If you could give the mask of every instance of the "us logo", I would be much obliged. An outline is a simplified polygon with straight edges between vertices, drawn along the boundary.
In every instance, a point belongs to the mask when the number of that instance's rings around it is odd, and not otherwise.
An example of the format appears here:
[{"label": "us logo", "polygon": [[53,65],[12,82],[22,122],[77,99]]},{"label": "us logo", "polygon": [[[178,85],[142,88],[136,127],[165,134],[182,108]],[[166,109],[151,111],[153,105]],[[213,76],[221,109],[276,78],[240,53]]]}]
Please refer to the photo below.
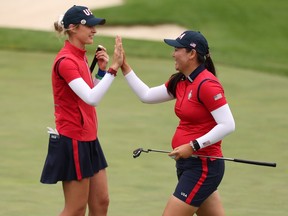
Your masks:
[{"label": "us logo", "polygon": [[196,47],[196,44],[194,43],[190,43],[190,46],[194,48]]},{"label": "us logo", "polygon": [[181,195],[187,198],[188,195],[186,193],[182,192],[181,191]]},{"label": "us logo", "polygon": [[214,100],[216,101],[222,98],[223,97],[221,93],[218,94],[214,96]]},{"label": "us logo", "polygon": [[185,33],[181,34],[178,38],[180,39],[181,41],[182,39],[185,35]]},{"label": "us logo", "polygon": [[86,9],[82,11],[88,16],[92,15],[92,13],[90,9]]}]

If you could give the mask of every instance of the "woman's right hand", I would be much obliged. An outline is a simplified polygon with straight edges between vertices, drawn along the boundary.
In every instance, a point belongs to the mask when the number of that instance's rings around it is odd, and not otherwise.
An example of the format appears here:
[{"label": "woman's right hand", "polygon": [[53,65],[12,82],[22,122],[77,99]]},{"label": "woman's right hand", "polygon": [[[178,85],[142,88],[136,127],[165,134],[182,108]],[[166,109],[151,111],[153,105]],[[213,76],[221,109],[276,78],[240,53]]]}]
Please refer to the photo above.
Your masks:
[{"label": "woman's right hand", "polygon": [[125,56],[125,51],[123,51],[123,63],[121,67],[122,72],[124,76],[126,75],[132,70],[130,66],[127,62],[126,55]]},{"label": "woman's right hand", "polygon": [[190,144],[191,143],[187,143],[175,148],[176,149],[172,149],[174,150],[167,155],[170,156],[170,157],[175,159],[176,160],[180,160],[178,159],[183,158],[185,159],[191,157],[192,153],[193,155],[193,150]]}]

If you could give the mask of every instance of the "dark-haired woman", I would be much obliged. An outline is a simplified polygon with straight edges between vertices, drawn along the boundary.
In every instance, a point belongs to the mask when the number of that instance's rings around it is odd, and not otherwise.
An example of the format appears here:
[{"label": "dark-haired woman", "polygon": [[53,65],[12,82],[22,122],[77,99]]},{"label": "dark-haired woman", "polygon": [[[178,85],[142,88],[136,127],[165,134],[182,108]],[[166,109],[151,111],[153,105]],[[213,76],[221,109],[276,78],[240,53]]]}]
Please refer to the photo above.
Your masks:
[{"label": "dark-haired woman", "polygon": [[129,85],[143,103],[158,103],[176,99],[175,106],[175,113],[180,120],[172,140],[172,151],[168,155],[176,160],[176,166],[178,179],[178,183],[173,194],[170,198],[163,213],[163,216],[190,216],[195,213],[199,216],[224,216],[224,210],[217,189],[221,181],[224,174],[224,160],[214,160],[202,157],[196,158],[190,156],[195,155],[215,156],[222,157],[221,142],[224,137],[235,130],[235,126],[234,119],[225,97],[223,88],[220,82],[216,77],[214,65],[209,52],[208,42],[200,32],[194,31],[185,31],[179,37],[174,40],[170,39],[164,39],[165,43],[175,48],[173,55],[175,62],[175,68],[178,72],[170,77],[170,79],[164,84],[156,87],[150,88],[138,78],[124,58],[124,62],[121,68]]}]

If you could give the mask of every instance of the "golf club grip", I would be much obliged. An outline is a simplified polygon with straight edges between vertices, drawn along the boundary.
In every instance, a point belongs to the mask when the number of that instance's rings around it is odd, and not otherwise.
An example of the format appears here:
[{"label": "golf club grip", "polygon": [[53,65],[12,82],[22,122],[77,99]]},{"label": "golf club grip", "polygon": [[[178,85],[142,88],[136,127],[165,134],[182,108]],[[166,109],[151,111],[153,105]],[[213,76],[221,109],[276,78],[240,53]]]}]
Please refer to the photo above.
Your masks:
[{"label": "golf club grip", "polygon": [[92,73],[98,60],[97,59],[95,55],[94,57],[90,67],[90,72]]},{"label": "golf club grip", "polygon": [[240,159],[236,159],[236,158],[232,160],[235,162],[250,164],[263,166],[276,167],[276,163],[263,162],[255,161],[246,160]]},{"label": "golf club grip", "polygon": [[90,72],[92,73],[93,72],[97,62],[98,62],[98,59],[96,57],[96,53],[102,49],[98,46],[98,48],[97,48],[92,62],[90,68]]}]

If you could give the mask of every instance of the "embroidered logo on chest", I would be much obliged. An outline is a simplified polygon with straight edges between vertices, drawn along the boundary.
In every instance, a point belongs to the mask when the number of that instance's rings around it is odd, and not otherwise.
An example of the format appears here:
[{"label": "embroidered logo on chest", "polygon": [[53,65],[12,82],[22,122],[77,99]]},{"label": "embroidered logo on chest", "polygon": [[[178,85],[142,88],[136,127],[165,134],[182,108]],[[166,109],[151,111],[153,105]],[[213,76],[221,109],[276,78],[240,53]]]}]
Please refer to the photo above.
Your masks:
[{"label": "embroidered logo on chest", "polygon": [[188,95],[188,101],[189,99],[189,102],[192,97],[192,91],[191,89]]}]

